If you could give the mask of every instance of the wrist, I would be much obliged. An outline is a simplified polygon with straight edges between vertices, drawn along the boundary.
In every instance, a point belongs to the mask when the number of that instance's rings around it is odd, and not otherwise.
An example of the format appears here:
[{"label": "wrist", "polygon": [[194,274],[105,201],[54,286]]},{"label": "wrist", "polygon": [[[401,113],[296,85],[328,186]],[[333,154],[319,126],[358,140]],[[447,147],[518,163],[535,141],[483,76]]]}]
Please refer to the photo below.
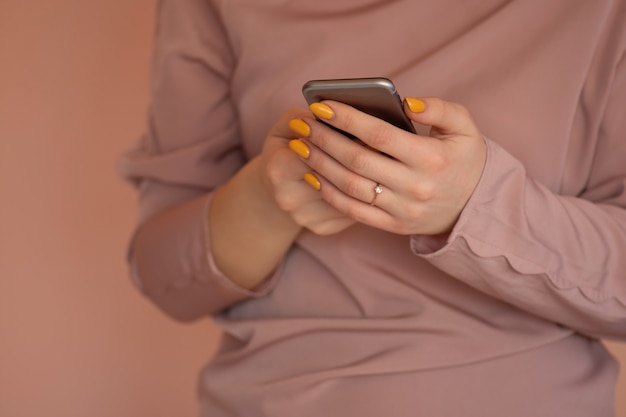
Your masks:
[{"label": "wrist", "polygon": [[288,214],[279,208],[271,193],[264,185],[260,173],[261,165],[257,157],[246,165],[225,184],[215,192],[208,215],[210,235],[213,257],[218,268],[233,282],[243,288],[252,289],[264,282],[276,269],[295,240],[301,229]]}]

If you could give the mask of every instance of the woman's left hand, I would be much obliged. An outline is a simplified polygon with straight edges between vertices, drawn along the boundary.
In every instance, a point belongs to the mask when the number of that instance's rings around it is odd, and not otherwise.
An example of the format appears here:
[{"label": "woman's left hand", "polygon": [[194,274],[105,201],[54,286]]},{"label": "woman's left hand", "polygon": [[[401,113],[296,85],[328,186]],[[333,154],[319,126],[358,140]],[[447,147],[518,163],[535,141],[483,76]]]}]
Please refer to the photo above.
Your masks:
[{"label": "woman's left hand", "polygon": [[[331,125],[355,136],[372,149],[361,145],[313,118],[303,120],[311,129],[300,129],[302,142],[311,149],[306,162],[320,182],[322,198],[339,211],[361,223],[398,234],[441,235],[451,230],[478,183],[486,160],[486,143],[470,115],[463,106],[432,97],[422,99],[406,98],[405,111],[414,122],[431,126],[430,137],[412,134],[339,102],[329,101],[312,104],[311,109],[316,116]],[[298,120],[293,126],[303,126]]]}]

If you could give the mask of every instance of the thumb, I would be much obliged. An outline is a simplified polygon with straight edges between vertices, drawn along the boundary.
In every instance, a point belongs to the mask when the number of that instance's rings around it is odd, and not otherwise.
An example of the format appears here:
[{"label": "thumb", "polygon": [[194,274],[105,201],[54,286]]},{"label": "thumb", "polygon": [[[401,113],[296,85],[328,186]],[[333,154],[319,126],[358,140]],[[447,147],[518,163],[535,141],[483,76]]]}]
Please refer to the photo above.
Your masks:
[{"label": "thumb", "polygon": [[405,112],[410,119],[420,124],[432,126],[431,136],[447,136],[451,135],[470,136],[474,136],[479,134],[478,130],[471,116],[465,107],[457,103],[447,101],[434,97],[417,98],[411,97],[405,97],[404,102]]}]

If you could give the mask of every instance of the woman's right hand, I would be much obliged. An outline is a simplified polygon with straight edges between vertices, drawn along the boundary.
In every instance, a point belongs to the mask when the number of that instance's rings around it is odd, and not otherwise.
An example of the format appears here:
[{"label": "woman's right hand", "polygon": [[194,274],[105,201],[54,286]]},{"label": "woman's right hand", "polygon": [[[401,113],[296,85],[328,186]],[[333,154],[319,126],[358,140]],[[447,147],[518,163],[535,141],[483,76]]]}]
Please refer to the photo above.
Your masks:
[{"label": "woman's right hand", "polygon": [[289,120],[310,114],[305,109],[293,109],[285,112],[268,133],[261,154],[248,162],[226,183],[215,191],[209,213],[209,227],[212,254],[218,269],[238,286],[248,289],[256,288],[269,277],[281,262],[303,228],[322,236],[340,232],[355,222],[339,212],[323,200],[320,193],[305,182],[304,176],[310,171],[303,158],[290,149],[289,144],[298,135],[289,126]]},{"label": "woman's right hand", "polygon": [[321,198],[320,194],[315,188],[319,189],[319,181],[310,174],[310,169],[304,161],[308,156],[308,147],[303,141],[293,138],[306,136],[302,130],[307,128],[306,124],[299,126],[290,125],[290,121],[298,120],[311,114],[308,110],[295,108],[286,111],[268,133],[260,159],[261,178],[268,193],[272,195],[278,207],[289,215],[296,224],[318,235],[328,235],[340,232],[354,223],[354,221],[338,211]]}]

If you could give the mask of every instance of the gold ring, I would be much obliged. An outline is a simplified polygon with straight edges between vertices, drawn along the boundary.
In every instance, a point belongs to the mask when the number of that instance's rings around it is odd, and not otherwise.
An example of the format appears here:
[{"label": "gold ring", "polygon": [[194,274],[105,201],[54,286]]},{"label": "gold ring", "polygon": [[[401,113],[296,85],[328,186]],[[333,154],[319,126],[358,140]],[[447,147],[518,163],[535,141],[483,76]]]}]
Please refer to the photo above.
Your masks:
[{"label": "gold ring", "polygon": [[372,206],[374,206],[377,198],[379,194],[383,193],[383,189],[380,183],[377,183],[373,190],[374,192],[374,196],[370,204]]}]

